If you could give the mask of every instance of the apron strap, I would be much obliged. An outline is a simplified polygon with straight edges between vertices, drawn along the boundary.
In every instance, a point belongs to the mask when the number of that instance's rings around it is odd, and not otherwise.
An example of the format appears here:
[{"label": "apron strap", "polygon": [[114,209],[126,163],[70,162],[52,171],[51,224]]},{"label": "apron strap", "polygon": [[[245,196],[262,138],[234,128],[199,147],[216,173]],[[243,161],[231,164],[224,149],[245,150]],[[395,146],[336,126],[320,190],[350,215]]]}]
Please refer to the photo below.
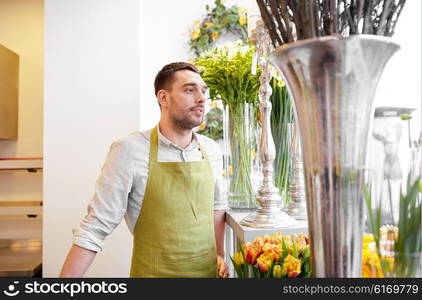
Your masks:
[{"label": "apron strap", "polygon": [[158,138],[157,127],[154,127],[151,132],[150,139],[150,147],[149,162],[157,162],[158,143]]}]

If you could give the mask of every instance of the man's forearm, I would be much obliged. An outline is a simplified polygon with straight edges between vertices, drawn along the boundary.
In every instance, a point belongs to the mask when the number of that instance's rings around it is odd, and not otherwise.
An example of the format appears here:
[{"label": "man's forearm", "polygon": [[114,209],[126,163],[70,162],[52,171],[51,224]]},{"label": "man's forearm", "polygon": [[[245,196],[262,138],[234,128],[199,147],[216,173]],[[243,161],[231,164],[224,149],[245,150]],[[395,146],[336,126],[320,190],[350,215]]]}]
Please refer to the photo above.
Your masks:
[{"label": "man's forearm", "polygon": [[214,210],[214,218],[215,236],[216,240],[217,254],[223,257],[224,257],[224,245],[225,225],[225,211],[223,210]]},{"label": "man's forearm", "polygon": [[95,257],[97,252],[93,251],[80,247],[76,245],[73,245],[70,250],[65,261],[61,271],[59,277],[69,277],[78,278],[83,277],[87,269],[88,269]]}]

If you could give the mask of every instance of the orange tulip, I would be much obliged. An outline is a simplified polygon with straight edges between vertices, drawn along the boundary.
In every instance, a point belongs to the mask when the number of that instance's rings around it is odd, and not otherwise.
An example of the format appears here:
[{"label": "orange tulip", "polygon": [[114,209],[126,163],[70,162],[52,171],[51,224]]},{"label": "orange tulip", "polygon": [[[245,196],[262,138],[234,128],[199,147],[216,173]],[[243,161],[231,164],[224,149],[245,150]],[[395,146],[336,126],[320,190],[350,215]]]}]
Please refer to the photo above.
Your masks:
[{"label": "orange tulip", "polygon": [[251,265],[255,265],[257,261],[257,259],[260,253],[260,248],[255,245],[251,243],[246,243],[243,248],[245,255],[245,259],[247,263]]},{"label": "orange tulip", "polygon": [[265,253],[270,252],[272,250],[273,246],[274,245],[268,242],[266,242],[262,247],[262,251]]},{"label": "orange tulip", "polygon": [[302,237],[296,237],[295,239],[296,247],[299,252],[303,250],[307,245],[306,240]]},{"label": "orange tulip", "polygon": [[289,278],[293,277],[297,277],[301,272],[301,260],[299,259],[294,258],[293,256],[289,254],[285,259],[284,261],[283,268],[283,272],[286,273]]},{"label": "orange tulip", "polygon": [[273,262],[273,260],[271,256],[266,253],[264,253],[258,257],[257,261],[259,269],[262,272],[267,272],[270,268]]}]

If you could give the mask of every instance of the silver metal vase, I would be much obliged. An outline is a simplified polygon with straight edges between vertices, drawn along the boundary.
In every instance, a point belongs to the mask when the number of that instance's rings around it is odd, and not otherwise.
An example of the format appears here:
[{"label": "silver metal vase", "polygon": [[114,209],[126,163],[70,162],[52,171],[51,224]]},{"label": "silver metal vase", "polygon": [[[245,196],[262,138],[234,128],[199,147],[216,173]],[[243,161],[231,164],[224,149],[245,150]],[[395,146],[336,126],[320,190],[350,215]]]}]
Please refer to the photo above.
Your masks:
[{"label": "silver metal vase", "polygon": [[269,61],[282,73],[294,102],[296,118],[299,128],[303,154],[309,232],[311,241],[313,277],[361,277],[361,262],[364,213],[363,187],[366,182],[368,174],[366,167],[367,146],[374,111],[373,100],[377,85],[386,63],[399,48],[398,44],[392,42],[390,38],[368,35],[356,35],[345,38],[338,36],[331,36],[299,41],[281,46],[270,54]]}]

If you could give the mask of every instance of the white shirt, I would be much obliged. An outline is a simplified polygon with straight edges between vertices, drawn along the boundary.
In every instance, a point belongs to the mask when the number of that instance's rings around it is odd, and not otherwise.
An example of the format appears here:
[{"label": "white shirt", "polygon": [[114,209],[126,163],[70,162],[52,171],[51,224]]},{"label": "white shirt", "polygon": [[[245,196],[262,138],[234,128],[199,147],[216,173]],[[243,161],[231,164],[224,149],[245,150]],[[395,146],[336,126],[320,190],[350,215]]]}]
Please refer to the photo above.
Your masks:
[{"label": "white shirt", "polygon": [[[138,218],[144,196],[148,174],[150,139],[151,130],[142,132],[135,132],[124,138],[117,141],[112,144],[105,163],[96,184],[94,195],[88,206],[88,213],[82,221],[79,228],[73,230],[73,243],[79,246],[97,252],[102,250],[105,238],[114,230],[124,217],[132,235]],[[168,140],[157,129],[159,143],[157,160],[163,162],[179,162],[198,161],[203,159],[198,147],[198,141],[207,154],[212,167],[215,183],[214,210],[224,210],[228,208],[226,183],[223,179],[223,164],[220,146],[210,138],[194,133],[192,142],[184,149]]]}]

